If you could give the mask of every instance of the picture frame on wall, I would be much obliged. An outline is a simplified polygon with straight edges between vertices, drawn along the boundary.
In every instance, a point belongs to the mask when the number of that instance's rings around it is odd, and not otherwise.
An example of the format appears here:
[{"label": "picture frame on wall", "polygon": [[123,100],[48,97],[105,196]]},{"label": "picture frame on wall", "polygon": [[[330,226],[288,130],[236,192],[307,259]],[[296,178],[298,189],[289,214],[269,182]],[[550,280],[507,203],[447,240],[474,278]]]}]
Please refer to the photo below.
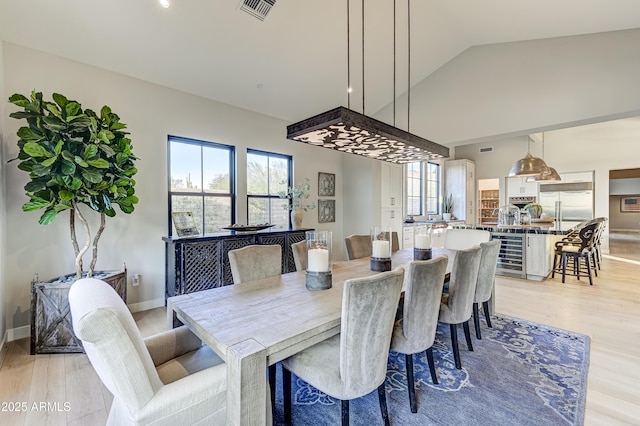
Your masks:
[{"label": "picture frame on wall", "polygon": [[335,200],[318,200],[318,223],[326,223],[335,222]]},{"label": "picture frame on wall", "polygon": [[335,196],[335,174],[322,172],[318,172],[318,196]]},{"label": "picture frame on wall", "polygon": [[640,213],[640,196],[634,196],[632,197],[621,197],[620,212],[631,212]]}]

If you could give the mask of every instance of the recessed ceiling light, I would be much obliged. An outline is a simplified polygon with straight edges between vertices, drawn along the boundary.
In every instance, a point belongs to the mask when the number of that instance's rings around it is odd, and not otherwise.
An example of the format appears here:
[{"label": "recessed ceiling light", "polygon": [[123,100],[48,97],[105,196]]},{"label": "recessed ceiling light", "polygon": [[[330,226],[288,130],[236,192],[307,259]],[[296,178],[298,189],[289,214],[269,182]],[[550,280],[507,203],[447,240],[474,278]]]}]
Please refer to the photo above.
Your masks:
[{"label": "recessed ceiling light", "polygon": [[169,8],[170,6],[170,1],[168,0],[158,0],[158,3],[164,8]]}]

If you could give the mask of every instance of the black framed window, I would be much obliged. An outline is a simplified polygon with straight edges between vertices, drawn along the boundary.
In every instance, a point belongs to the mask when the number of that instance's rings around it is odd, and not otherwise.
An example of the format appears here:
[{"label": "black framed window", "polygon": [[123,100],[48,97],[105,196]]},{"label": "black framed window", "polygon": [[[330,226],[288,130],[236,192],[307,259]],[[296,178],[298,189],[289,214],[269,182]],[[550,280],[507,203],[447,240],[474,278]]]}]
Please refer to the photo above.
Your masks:
[{"label": "black framed window", "polygon": [[439,210],[440,188],[441,174],[440,164],[428,162],[426,165],[425,177],[426,185],[426,214],[440,214]]},{"label": "black framed window", "polygon": [[423,170],[423,162],[407,163],[406,170],[406,203],[407,209],[406,214],[415,216],[423,214],[423,193],[424,195],[423,184],[424,179]]},{"label": "black framed window", "polygon": [[192,212],[196,226],[201,233],[212,233],[222,231],[222,227],[231,225],[235,216],[235,148],[228,145],[174,136],[168,136],[169,197],[169,234],[173,235],[172,212]]},{"label": "black framed window", "polygon": [[247,224],[257,224],[268,223],[280,228],[288,228],[290,224],[289,211],[286,207],[288,200],[280,198],[278,193],[287,190],[292,184],[292,156],[256,150],[247,150]]}]

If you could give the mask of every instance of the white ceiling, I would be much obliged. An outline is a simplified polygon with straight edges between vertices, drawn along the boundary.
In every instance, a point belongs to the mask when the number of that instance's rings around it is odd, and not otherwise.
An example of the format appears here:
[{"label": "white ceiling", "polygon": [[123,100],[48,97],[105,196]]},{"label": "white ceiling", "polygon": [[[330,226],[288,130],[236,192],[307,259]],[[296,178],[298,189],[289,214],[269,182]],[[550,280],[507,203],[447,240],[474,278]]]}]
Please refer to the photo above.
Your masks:
[{"label": "white ceiling", "polygon": [[[239,10],[240,0],[172,0],[170,9],[162,9],[155,0],[115,0],[98,2],[83,0],[0,0],[0,39],[74,60],[293,122],[341,105],[347,106],[347,57],[346,0],[279,0],[266,19],[261,21]],[[412,0],[411,5],[411,82],[415,84],[471,46],[636,28],[640,27],[640,0]],[[367,0],[365,8],[365,105],[367,113],[375,112],[393,100],[393,0]],[[351,0],[351,84],[355,88],[350,102],[360,110],[362,104],[361,1]],[[396,84],[397,96],[407,89],[407,1],[396,0]]]}]

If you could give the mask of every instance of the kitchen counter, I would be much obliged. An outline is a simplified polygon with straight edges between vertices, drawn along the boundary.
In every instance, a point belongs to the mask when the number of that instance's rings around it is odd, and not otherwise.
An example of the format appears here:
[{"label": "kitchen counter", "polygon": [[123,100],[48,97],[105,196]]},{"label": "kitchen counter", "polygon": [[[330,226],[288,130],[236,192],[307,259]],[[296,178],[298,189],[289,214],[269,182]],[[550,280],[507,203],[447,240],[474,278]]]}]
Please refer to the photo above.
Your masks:
[{"label": "kitchen counter", "polygon": [[502,225],[486,223],[480,224],[452,224],[452,228],[463,229],[477,229],[500,233],[531,234],[562,235],[566,235],[571,231],[577,228],[581,222],[574,222],[562,221],[564,222],[542,223],[534,223],[530,225]]}]

